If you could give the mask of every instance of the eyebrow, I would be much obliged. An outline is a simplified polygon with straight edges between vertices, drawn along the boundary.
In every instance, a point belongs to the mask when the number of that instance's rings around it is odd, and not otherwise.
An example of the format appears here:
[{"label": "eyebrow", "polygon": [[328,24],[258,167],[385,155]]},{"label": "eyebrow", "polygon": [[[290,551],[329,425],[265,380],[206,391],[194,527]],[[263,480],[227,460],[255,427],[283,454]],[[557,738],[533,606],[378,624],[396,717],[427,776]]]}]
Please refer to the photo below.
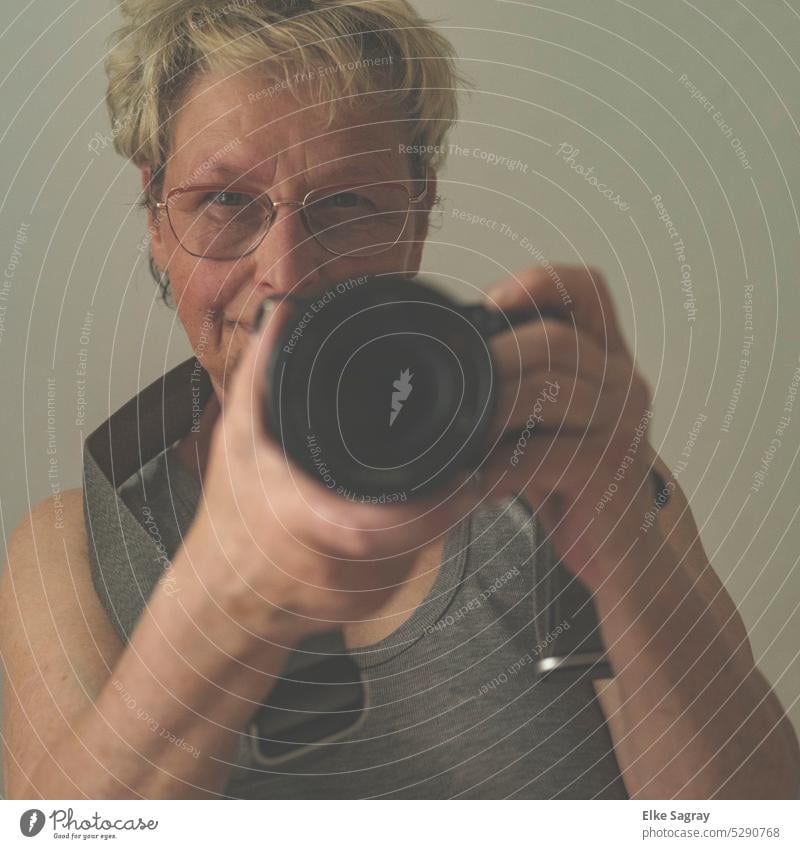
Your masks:
[{"label": "eyebrow", "polygon": [[[199,164],[190,171],[189,182],[203,182],[199,179],[192,179],[199,174],[202,179],[211,175],[231,179],[235,179],[244,175],[252,176],[254,170],[252,166],[240,165],[221,160],[204,168],[204,164],[211,157],[207,157],[200,160]],[[316,169],[331,170],[356,170],[364,162],[354,155],[313,166],[307,170],[312,171]],[[371,167],[380,172],[391,164],[390,158],[380,155],[377,161],[373,160]],[[365,154],[383,154],[390,153],[395,148],[383,148],[364,152]]]},{"label": "eyebrow", "polygon": [[242,176],[248,172],[252,173],[252,168],[239,167],[223,164],[217,164],[207,169],[205,173],[220,176],[233,178]]}]

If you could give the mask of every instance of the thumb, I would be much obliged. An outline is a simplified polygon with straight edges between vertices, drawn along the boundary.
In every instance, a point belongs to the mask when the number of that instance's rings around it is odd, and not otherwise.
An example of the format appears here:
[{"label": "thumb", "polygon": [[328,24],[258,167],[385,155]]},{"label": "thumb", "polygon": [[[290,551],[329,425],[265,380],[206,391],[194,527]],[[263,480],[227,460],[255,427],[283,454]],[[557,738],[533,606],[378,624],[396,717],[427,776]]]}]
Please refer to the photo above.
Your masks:
[{"label": "thumb", "polygon": [[242,417],[242,424],[251,429],[257,421],[256,430],[275,440],[276,436],[270,430],[264,416],[265,400],[269,390],[268,369],[270,357],[277,345],[282,331],[293,320],[297,307],[285,298],[269,298],[262,302],[263,309],[256,328],[252,333],[242,353],[232,382],[230,404],[234,418]]}]

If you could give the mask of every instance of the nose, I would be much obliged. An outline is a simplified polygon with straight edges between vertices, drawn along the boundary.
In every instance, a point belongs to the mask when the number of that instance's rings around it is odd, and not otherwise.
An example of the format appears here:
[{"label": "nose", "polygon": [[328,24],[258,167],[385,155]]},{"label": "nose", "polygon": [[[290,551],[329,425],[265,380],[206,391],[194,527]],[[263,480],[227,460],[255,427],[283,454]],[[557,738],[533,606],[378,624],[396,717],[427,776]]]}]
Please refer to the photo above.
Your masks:
[{"label": "nose", "polygon": [[265,237],[254,253],[257,279],[270,287],[274,294],[302,296],[307,292],[315,290],[324,279],[327,265],[334,257],[322,248],[306,227],[300,202],[275,202],[273,218]]}]

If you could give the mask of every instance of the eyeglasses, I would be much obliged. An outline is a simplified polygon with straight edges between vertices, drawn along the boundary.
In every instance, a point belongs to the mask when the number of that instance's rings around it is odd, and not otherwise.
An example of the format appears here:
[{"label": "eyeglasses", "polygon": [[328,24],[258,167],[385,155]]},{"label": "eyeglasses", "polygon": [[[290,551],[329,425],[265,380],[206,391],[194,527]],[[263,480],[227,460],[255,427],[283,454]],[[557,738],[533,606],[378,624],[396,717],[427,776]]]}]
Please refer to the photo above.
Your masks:
[{"label": "eyeglasses", "polygon": [[173,233],[184,250],[196,257],[220,260],[238,259],[252,252],[263,241],[279,206],[298,207],[308,231],[325,250],[339,256],[370,256],[388,250],[399,241],[405,229],[411,208],[422,201],[428,193],[428,180],[426,171],[423,191],[414,196],[402,182],[381,182],[334,185],[309,191],[302,201],[273,202],[266,193],[257,194],[233,189],[228,185],[205,185],[172,188],[163,200],[154,204],[156,209],[165,210]]}]

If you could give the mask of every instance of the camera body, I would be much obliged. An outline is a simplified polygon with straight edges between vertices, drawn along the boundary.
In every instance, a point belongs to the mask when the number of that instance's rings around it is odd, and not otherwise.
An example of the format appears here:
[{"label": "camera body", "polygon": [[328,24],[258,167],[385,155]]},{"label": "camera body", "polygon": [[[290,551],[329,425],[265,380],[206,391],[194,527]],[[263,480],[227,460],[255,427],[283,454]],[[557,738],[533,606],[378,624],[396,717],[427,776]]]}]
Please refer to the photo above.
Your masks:
[{"label": "camera body", "polygon": [[279,441],[286,455],[323,485],[350,500],[385,504],[398,503],[443,489],[458,475],[479,466],[495,404],[496,376],[487,340],[496,333],[541,315],[533,310],[512,313],[489,309],[480,304],[460,304],[424,281],[391,274],[360,277],[340,282],[312,300],[293,299],[294,309],[268,359],[267,391],[263,400],[264,422]]}]

